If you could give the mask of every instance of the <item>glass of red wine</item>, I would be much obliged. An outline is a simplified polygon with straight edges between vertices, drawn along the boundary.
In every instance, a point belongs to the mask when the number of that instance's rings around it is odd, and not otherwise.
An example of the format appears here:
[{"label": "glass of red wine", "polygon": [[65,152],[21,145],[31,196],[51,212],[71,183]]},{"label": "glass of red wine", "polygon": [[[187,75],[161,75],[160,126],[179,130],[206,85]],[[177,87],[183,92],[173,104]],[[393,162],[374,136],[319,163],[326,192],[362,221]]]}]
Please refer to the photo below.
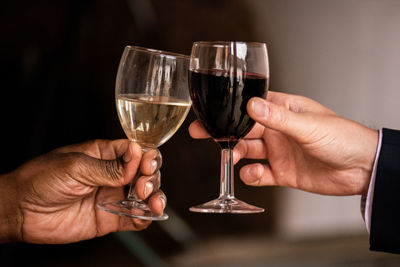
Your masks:
[{"label": "glass of red wine", "polygon": [[190,208],[190,211],[205,213],[262,213],[264,209],[246,203],[234,197],[234,181],[233,148],[252,128],[256,122],[249,117],[246,108],[249,98],[256,97],[265,98],[268,90],[269,76],[269,68],[267,48],[265,43],[247,42],[194,42],[192,48],[189,72],[189,85],[193,109],[198,119],[210,135],[219,145],[221,149],[221,165],[220,194],[217,199]]}]

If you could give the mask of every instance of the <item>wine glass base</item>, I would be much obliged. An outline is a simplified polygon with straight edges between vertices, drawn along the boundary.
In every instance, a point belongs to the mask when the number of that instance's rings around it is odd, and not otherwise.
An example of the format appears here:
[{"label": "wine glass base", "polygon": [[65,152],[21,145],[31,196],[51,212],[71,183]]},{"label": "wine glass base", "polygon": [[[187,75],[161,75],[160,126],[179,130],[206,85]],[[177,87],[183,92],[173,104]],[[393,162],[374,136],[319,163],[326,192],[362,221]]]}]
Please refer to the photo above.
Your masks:
[{"label": "wine glass base", "polygon": [[158,221],[166,220],[170,217],[165,213],[160,215],[155,213],[151,211],[147,205],[143,202],[138,202],[126,200],[122,200],[124,201],[111,202],[97,203],[97,207],[103,210],[120,216],[124,216],[134,218],[138,218],[143,220],[147,220]]},{"label": "wine glass base", "polygon": [[244,214],[259,213],[264,212],[264,209],[246,203],[235,198],[219,198],[214,200],[213,200],[206,203],[189,208],[189,210],[193,212],[206,213],[225,213],[240,214]]}]

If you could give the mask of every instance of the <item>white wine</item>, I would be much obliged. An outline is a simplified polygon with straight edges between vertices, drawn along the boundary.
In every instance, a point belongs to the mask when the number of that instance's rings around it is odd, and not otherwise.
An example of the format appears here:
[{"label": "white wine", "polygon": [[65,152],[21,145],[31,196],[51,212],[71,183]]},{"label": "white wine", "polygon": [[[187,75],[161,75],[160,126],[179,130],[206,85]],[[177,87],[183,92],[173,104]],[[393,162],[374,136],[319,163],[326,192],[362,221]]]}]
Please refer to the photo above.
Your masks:
[{"label": "white wine", "polygon": [[156,148],[164,143],[176,132],[183,122],[190,108],[191,104],[184,101],[162,96],[153,97],[139,94],[124,94],[116,96],[116,102],[119,119],[126,135],[131,141],[134,141],[145,147]]}]

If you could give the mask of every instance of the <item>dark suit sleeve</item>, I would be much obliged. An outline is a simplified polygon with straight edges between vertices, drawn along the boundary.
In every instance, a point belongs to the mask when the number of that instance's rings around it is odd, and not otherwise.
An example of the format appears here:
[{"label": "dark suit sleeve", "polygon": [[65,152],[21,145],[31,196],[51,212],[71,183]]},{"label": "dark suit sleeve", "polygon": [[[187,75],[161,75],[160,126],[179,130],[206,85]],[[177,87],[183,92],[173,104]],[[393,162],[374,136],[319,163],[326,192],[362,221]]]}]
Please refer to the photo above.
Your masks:
[{"label": "dark suit sleeve", "polygon": [[382,134],[382,143],[381,150],[378,161],[372,207],[371,220],[370,243],[370,249],[372,250],[396,253],[400,253],[400,130],[383,129]]}]

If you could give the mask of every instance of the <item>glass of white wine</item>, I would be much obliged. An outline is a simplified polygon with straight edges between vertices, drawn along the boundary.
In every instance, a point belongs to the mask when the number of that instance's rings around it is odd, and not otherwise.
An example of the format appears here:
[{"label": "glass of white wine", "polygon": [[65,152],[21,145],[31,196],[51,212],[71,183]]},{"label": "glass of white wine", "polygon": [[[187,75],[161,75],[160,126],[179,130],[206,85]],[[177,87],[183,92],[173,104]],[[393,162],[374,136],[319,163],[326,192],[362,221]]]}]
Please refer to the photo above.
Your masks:
[{"label": "glass of white wine", "polygon": [[[115,94],[117,110],[120,122],[128,139],[141,145],[143,152],[159,147],[174,135],[185,119],[191,107],[191,102],[188,87],[188,70],[190,58],[188,56],[169,52],[134,46],[127,46],[124,50],[117,73]],[[125,199],[115,202],[98,203],[98,207],[104,210],[118,215],[150,220],[166,220],[169,216],[165,213],[160,215],[152,212],[146,203],[136,196],[134,188],[135,181],[141,175],[139,170],[130,187],[129,192]]]}]

